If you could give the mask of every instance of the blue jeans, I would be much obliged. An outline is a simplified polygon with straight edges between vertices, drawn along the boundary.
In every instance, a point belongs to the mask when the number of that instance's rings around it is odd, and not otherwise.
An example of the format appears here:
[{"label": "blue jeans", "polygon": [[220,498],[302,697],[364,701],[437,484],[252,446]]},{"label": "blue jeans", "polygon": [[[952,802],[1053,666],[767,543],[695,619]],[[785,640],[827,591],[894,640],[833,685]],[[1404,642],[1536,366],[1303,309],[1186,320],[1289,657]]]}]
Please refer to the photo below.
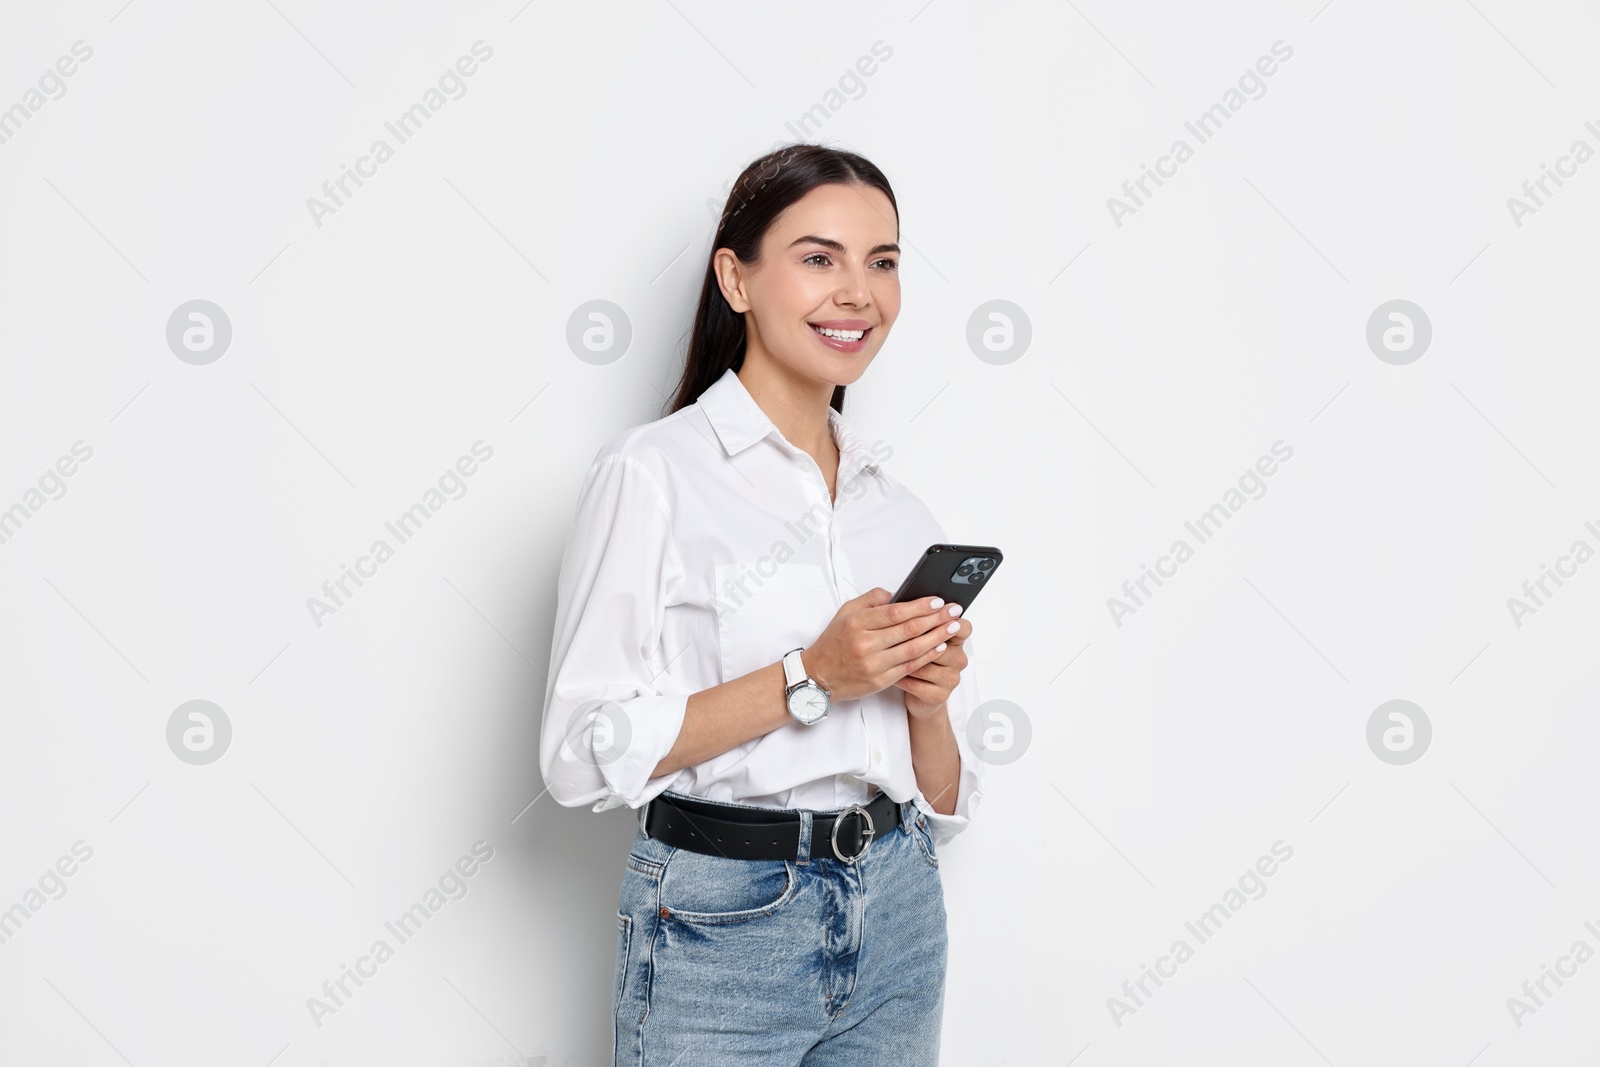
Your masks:
[{"label": "blue jeans", "polygon": [[807,860],[812,813],[804,810],[796,859],[739,860],[677,848],[636,831],[620,889],[613,1005],[616,1067],[937,1067],[947,954],[946,911],[931,829],[911,802],[901,803],[901,827],[875,837],[853,866],[829,855]]}]

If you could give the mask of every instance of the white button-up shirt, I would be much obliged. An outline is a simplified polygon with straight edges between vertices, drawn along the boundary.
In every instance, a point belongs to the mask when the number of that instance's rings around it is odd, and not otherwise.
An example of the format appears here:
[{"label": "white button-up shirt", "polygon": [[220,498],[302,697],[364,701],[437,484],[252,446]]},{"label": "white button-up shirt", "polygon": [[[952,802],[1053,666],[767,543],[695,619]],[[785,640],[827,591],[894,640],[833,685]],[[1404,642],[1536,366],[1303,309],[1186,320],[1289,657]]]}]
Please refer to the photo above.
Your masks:
[{"label": "white button-up shirt", "polygon": [[981,796],[984,766],[968,743],[967,726],[979,700],[972,640],[963,645],[970,661],[946,704],[959,751],[960,774],[954,815],[938,814],[918,787],[912,763],[904,691],[894,686],[859,699],[836,700],[820,724],[790,723],[692,766],[651,779],[650,775],[680,734],[688,696],[780,661],[785,653],[815,642],[843,602],[877,585],[894,592],[930,544],[946,542],[944,530],[919,498],[881,469],[893,450],[880,440],[867,449],[832,407],[827,413],[840,454],[835,502],[814,459],[785,439],[730,368],[692,406],[617,435],[600,450],[583,483],[561,570],[541,742],[541,770],[553,798],[566,807],[592,803],[595,812],[626,805],[637,809],[666,789],[711,800],[785,808],[835,809],[871,798],[877,786],[896,802],[910,799],[927,815],[937,844],[964,830]]}]

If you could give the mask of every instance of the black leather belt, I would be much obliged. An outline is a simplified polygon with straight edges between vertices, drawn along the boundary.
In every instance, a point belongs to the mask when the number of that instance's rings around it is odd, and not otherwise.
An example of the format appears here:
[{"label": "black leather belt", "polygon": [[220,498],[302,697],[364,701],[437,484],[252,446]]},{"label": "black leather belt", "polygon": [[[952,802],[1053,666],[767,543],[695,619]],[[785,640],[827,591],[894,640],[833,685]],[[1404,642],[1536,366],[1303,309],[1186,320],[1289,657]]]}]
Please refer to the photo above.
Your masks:
[{"label": "black leather belt", "polygon": [[[757,809],[662,793],[648,802],[642,822],[645,834],[672,846],[712,855],[746,859],[797,859],[801,820],[795,809]],[[809,858],[837,859],[852,864],[865,853],[872,840],[900,827],[900,804],[881,792],[866,805],[853,805],[835,813],[813,813]]]}]

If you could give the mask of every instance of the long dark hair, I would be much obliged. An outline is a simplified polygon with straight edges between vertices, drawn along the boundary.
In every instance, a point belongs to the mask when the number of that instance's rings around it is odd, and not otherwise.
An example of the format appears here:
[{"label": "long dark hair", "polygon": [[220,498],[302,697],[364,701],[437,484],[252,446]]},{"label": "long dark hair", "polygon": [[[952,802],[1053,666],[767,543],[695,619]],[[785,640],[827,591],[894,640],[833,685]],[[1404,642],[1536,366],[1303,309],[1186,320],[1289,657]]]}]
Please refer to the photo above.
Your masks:
[{"label": "long dark hair", "polygon": [[[883,191],[898,215],[898,206],[888,180],[876,166],[858,154],[813,144],[793,144],[776,149],[749,164],[732,186],[718,224],[709,255],[696,315],[687,348],[684,370],[667,414],[692,404],[729,369],[740,370],[746,350],[746,332],[743,314],[735,313],[721,292],[713,265],[715,252],[728,247],[743,264],[757,263],[766,231],[783,211],[819,185],[859,183]],[[830,405],[842,415],[845,387],[837,385]]]}]

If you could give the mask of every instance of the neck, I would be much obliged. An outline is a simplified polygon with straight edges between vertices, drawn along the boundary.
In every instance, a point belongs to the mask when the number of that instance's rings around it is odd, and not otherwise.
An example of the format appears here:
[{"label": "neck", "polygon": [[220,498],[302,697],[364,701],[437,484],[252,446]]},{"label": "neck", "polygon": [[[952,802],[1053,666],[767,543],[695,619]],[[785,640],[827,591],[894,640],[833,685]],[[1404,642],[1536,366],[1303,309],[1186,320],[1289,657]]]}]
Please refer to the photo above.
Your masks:
[{"label": "neck", "polygon": [[757,404],[790,443],[814,456],[824,455],[835,446],[828,414],[836,385],[797,375],[757,346],[749,346],[737,375]]}]

